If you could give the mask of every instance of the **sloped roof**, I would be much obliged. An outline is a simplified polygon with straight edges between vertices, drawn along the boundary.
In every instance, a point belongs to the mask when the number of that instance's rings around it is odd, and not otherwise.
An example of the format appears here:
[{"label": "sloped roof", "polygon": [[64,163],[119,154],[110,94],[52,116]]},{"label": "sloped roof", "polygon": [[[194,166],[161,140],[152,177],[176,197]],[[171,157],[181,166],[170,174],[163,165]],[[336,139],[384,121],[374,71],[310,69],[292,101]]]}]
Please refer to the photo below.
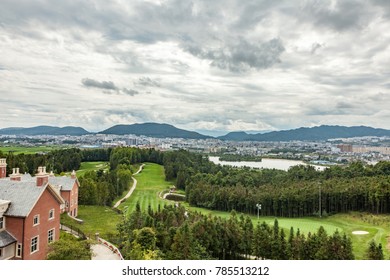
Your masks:
[{"label": "sloped roof", "polygon": [[38,199],[47,187],[37,187],[35,182],[30,181],[24,182],[13,181],[9,180],[10,181],[2,181],[0,185],[0,199],[12,201],[11,202],[8,209],[4,215],[11,216],[19,216],[24,217],[28,215],[36,203]]},{"label": "sloped roof", "polygon": [[63,176],[59,177],[49,177],[49,183],[52,185],[59,186],[61,191],[71,191],[77,179],[73,179],[70,177]]},{"label": "sloped roof", "polygon": [[0,232],[0,248],[3,248],[13,243],[14,243],[18,241],[10,234],[5,230]]}]

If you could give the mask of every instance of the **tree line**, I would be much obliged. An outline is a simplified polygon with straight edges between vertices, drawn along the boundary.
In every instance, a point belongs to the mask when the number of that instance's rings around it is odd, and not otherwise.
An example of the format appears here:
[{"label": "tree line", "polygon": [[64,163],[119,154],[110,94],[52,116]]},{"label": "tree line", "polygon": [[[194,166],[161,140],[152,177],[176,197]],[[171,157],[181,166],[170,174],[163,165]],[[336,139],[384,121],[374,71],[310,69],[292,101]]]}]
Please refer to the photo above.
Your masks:
[{"label": "tree line", "polygon": [[247,168],[238,168],[216,165],[208,161],[206,157],[182,151],[177,151],[164,158],[164,164],[167,179],[176,178],[177,187],[186,190],[186,199],[191,205],[216,210],[229,211],[234,210],[251,214],[255,214],[257,210],[256,204],[262,204],[261,215],[287,217],[300,217],[314,215],[324,215],[352,211],[363,211],[377,214],[390,213],[390,162],[380,162],[374,165],[365,166],[360,162],[354,162],[344,167],[338,166],[332,166],[320,172],[310,165],[301,165],[292,167],[287,171],[268,169],[259,170]]},{"label": "tree line", "polygon": [[[261,203],[262,207],[260,214],[265,216],[298,217],[329,214],[352,211],[364,211],[378,214],[383,213],[390,213],[390,162],[380,162],[375,165],[364,166],[361,162],[356,162],[344,167],[333,166],[321,171],[316,170],[313,166],[307,165],[294,166],[287,171],[271,169],[261,169],[239,168],[217,165],[209,161],[207,156],[182,150],[163,152],[152,149],[124,148],[117,148],[110,151],[110,174],[86,174],[85,186],[91,186],[92,191],[89,199],[81,199],[81,202],[90,204],[109,205],[115,196],[122,193],[129,181],[132,164],[146,162],[151,162],[164,165],[165,175],[166,180],[175,180],[177,188],[186,190],[186,200],[192,205],[215,210],[228,211],[234,210],[250,214],[257,214],[256,204]],[[118,185],[118,173],[120,180]]]},{"label": "tree line", "polygon": [[182,260],[195,259],[263,259],[286,260],[303,260],[320,259],[339,260],[354,259],[350,237],[337,231],[329,236],[321,226],[316,233],[308,233],[306,237],[299,229],[295,232],[293,228],[287,233],[279,227],[277,218],[272,226],[265,223],[254,226],[249,216],[239,215],[233,210],[228,220],[215,216],[207,216],[197,212],[187,213],[183,206],[169,206],[159,207],[157,211],[153,211],[150,207],[147,211],[142,211],[138,203],[136,209],[130,216],[122,221],[118,227],[120,234],[120,247],[125,259],[178,259]]},{"label": "tree line", "polygon": [[59,149],[44,153],[26,154],[22,153],[18,154],[14,154],[13,152],[9,152],[6,154],[0,151],[0,158],[7,158],[7,174],[12,173],[12,168],[19,168],[21,173],[28,173],[33,175],[36,173],[39,166],[46,166],[48,171],[52,171],[57,174],[60,174],[64,172],[69,172],[73,170],[77,170],[80,168],[81,162],[92,161],[109,161],[112,149],[86,149],[70,148],[68,149]]}]

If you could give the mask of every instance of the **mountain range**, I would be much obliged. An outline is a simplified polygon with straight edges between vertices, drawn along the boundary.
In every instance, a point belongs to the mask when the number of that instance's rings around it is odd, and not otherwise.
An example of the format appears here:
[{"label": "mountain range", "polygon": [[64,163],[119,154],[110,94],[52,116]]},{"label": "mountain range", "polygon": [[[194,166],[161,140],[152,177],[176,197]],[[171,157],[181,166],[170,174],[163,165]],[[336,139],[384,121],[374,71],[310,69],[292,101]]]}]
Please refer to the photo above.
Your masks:
[{"label": "mountain range", "polygon": [[[364,126],[352,126],[354,127],[338,126],[323,125],[309,128],[305,127],[289,130],[250,134],[245,132],[231,132],[223,136],[217,137],[216,139],[231,141],[293,141],[297,140],[302,141],[309,141],[324,140],[338,138],[345,138],[369,136],[390,136],[390,130],[375,128]],[[142,123],[144,124],[116,125],[97,133],[105,134],[128,135],[126,134],[143,135],[158,138],[173,138],[196,139],[213,139],[214,137],[201,134],[197,132],[180,129],[168,124],[150,123]],[[12,127],[0,129],[0,135],[66,135],[77,136],[89,134],[94,134],[80,127],[66,126],[67,127],[44,126],[37,126],[28,128],[16,127]]]},{"label": "mountain range", "polygon": [[217,138],[222,140],[239,141],[308,141],[325,140],[337,138],[346,138],[370,136],[390,136],[390,130],[381,129],[364,126],[352,126],[354,127],[338,126],[323,125],[309,128],[305,127],[290,130],[267,132],[269,133],[248,134],[245,132],[232,132]]},{"label": "mountain range", "polygon": [[141,135],[158,138],[174,138],[197,139],[202,139],[213,138],[213,137],[200,134],[196,132],[180,129],[168,124],[148,123],[142,123],[144,124],[121,125],[117,125],[98,133],[105,134],[109,134],[124,135],[128,134]]},{"label": "mountain range", "polygon": [[77,136],[89,134],[91,133],[89,132],[84,129],[80,127],[68,126],[64,127],[46,126],[37,126],[35,127],[28,128],[18,127],[12,127],[0,129],[0,135],[32,135],[30,136],[39,135],[66,135]]}]

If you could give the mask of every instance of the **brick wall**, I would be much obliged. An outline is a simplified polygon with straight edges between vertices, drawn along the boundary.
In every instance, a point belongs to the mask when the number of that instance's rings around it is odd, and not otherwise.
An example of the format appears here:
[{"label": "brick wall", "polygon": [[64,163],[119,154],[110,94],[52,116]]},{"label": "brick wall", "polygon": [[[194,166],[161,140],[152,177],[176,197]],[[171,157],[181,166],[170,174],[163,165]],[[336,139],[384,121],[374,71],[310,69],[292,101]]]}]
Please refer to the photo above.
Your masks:
[{"label": "brick wall", "polygon": [[[54,228],[54,241],[58,240],[60,235],[60,206],[58,202],[46,188],[42,195],[28,216],[26,217],[24,231],[25,231],[23,243],[24,253],[23,257],[27,260],[40,260],[45,259],[48,251],[48,231]],[[31,243],[32,239],[38,235],[38,249],[35,253],[31,253]],[[49,213],[51,209],[54,209],[54,218],[49,220]],[[34,217],[39,214],[39,224],[34,225]]]}]

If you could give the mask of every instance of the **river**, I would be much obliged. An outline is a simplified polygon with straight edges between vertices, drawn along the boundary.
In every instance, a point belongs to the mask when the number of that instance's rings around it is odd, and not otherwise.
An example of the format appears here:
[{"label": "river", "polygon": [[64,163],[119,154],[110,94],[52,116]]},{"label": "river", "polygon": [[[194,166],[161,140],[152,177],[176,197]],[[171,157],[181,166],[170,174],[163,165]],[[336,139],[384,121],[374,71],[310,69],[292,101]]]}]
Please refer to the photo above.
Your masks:
[{"label": "river", "polygon": [[[220,162],[219,157],[214,156],[210,156],[209,159],[212,162],[216,164],[226,165],[238,167],[264,168],[272,169],[276,169],[283,170],[287,171],[290,167],[298,165],[306,165],[308,164],[304,162],[299,160],[295,160],[277,159],[263,158],[261,162],[241,161],[242,162],[226,161],[221,161]],[[312,165],[317,169],[315,170],[320,170],[322,171],[327,167],[316,165]]]}]

